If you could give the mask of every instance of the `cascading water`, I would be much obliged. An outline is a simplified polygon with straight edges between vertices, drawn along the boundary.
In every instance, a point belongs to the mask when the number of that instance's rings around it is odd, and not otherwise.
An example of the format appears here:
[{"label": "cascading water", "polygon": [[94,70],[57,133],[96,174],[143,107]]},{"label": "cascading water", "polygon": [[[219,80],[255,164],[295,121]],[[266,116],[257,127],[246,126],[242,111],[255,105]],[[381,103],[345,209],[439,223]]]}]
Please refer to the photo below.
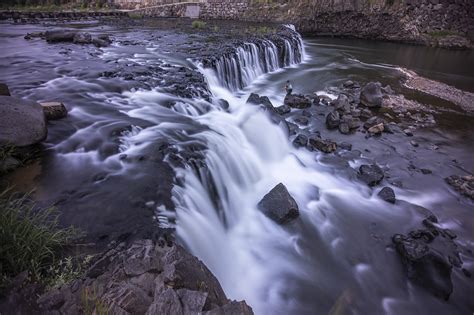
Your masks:
[{"label": "cascading water", "polygon": [[236,48],[231,52],[225,54],[214,61],[213,67],[220,82],[227,88],[232,91],[236,91],[247,86],[257,78],[263,74],[272,72],[284,67],[290,66],[301,62],[303,57],[304,51],[303,42],[300,34],[296,32],[292,25],[285,26],[284,36],[280,34],[274,44],[271,40],[263,39],[258,39],[251,43],[245,43]]},{"label": "cascading water", "polygon": [[[271,122],[270,118],[256,106],[245,104],[245,100],[237,97],[230,91],[241,86],[240,81],[248,84],[260,74],[274,70],[281,65],[288,65],[300,61],[304,52],[302,43],[298,40],[283,44],[285,48],[279,64],[274,63],[280,52],[267,41],[264,51],[260,46],[247,44],[237,50],[235,55],[221,58],[215,70],[208,68],[201,69],[209,84],[214,97],[230,101],[230,111],[212,110],[202,115],[193,115],[193,120],[210,128],[191,136],[193,140],[206,145],[205,167],[198,169],[188,166],[178,171],[178,177],[183,178],[183,184],[173,188],[177,214],[177,235],[190,251],[204,261],[221,283],[228,296],[234,299],[245,299],[253,308],[256,314],[311,314],[315,312],[313,298],[307,295],[308,290],[313,293],[333,297],[325,300],[335,300],[345,289],[341,282],[352,290],[359,286],[357,278],[372,277],[369,264],[357,264],[355,269],[356,279],[347,273],[335,256],[345,251],[352,253],[353,249],[348,248],[335,225],[340,218],[329,219],[325,211],[354,208],[354,201],[360,208],[370,209],[379,204],[371,199],[367,188],[333,175],[331,169],[317,162],[312,153],[293,149],[284,130]],[[286,228],[278,225],[263,215],[256,207],[260,199],[278,183],[284,183],[300,206],[301,221]],[[318,300],[322,309],[331,308]],[[357,241],[363,242],[363,236],[356,236]],[[320,281],[325,283],[324,291],[320,286]],[[337,284],[327,284],[335,279]]]}]

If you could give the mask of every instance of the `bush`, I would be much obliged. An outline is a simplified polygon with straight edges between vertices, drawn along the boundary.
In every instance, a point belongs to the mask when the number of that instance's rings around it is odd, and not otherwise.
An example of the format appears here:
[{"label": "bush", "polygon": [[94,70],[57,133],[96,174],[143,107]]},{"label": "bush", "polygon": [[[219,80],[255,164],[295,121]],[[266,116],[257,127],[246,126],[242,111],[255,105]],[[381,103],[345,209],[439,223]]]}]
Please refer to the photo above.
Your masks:
[{"label": "bush", "polygon": [[27,194],[20,195],[12,193],[11,189],[7,189],[0,193],[0,276],[3,287],[8,279],[24,271],[28,271],[30,275],[35,279],[39,279],[48,272],[49,267],[56,263],[59,249],[70,242],[73,237],[77,235],[76,231],[72,228],[60,228],[58,218],[58,214],[54,208],[48,208],[40,209],[32,202]]},{"label": "bush", "polygon": [[202,28],[206,27],[207,23],[199,20],[196,20],[192,22],[192,27],[196,29],[204,29]]}]

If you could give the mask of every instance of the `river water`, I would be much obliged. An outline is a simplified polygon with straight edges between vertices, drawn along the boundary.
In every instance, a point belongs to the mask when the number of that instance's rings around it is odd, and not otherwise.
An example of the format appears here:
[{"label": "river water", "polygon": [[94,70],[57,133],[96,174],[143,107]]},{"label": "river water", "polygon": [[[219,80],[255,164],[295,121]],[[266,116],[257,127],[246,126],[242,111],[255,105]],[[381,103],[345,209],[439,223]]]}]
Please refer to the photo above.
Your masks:
[{"label": "river water", "polygon": [[[291,65],[246,81],[246,88],[230,90],[218,73],[200,66],[187,52],[193,49],[193,35],[163,30],[132,30],[100,25],[80,26],[94,33],[109,33],[117,39],[112,47],[101,49],[64,44],[49,45],[39,39],[27,43],[22,37],[26,32],[37,31],[41,26],[4,24],[0,35],[2,79],[10,86],[14,95],[37,100],[62,100],[70,110],[69,118],[51,123],[44,156],[41,161],[8,177],[23,190],[36,189],[35,196],[39,202],[56,204],[62,212],[64,224],[74,224],[85,230],[93,241],[102,242],[131,235],[150,236],[154,229],[175,228],[178,240],[203,261],[217,277],[229,298],[244,299],[259,314],[467,314],[474,309],[472,280],[455,268],[452,275],[454,291],[448,302],[442,301],[407,281],[400,259],[391,244],[391,236],[418,228],[424,216],[419,207],[427,208],[438,216],[441,225],[457,233],[465,268],[473,272],[474,223],[472,202],[461,197],[444,183],[443,177],[473,170],[474,119],[449,104],[405,90],[400,86],[399,66],[407,67],[429,77],[472,91],[474,86],[474,58],[472,52],[460,52],[393,44],[341,39],[304,39],[304,54],[301,62],[294,56],[287,61]],[[308,129],[320,131],[323,137],[352,143],[362,154],[345,164],[321,154],[293,148],[285,128],[271,121],[264,111],[245,102],[250,92],[269,96],[275,106],[282,105],[284,81],[292,79],[296,93],[324,92],[331,96],[331,88],[349,79],[364,82],[376,80],[421,101],[429,102],[443,110],[437,117],[438,126],[418,131],[415,137],[422,145],[415,151],[401,135],[387,135],[382,139],[367,139],[357,134],[346,136],[326,130],[320,117]],[[256,206],[262,197],[278,183],[284,183],[300,207],[300,218],[287,225],[279,226],[259,212]],[[389,174],[386,184],[396,189],[398,203],[390,205],[377,198],[378,189],[371,189],[354,178],[357,165],[376,160]],[[206,87],[196,81],[192,99],[175,95],[171,77],[184,76],[187,70],[200,73],[213,95],[206,99]],[[427,176],[413,170],[410,165],[433,169],[433,174]],[[228,111],[219,106],[219,98],[229,101]],[[433,144],[440,148],[435,152],[428,148]],[[117,75],[103,75],[114,70]]]}]

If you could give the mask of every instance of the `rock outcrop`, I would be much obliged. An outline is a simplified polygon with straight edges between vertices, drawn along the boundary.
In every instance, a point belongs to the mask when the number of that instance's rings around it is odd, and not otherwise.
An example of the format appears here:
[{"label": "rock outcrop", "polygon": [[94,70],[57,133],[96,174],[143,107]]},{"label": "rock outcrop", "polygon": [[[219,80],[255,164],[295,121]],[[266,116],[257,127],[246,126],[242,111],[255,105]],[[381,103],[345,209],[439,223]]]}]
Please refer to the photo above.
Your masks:
[{"label": "rock outcrop", "polygon": [[278,223],[281,224],[287,223],[295,219],[299,216],[299,209],[297,204],[293,197],[289,193],[286,187],[281,183],[276,186],[266,195],[263,198],[258,204],[258,208],[267,216]]},{"label": "rock outcrop", "polygon": [[35,102],[16,98],[9,96],[0,96],[0,144],[7,144],[19,147],[29,146],[40,142],[46,138],[47,132],[46,121],[42,106]]},{"label": "rock outcrop", "polygon": [[236,314],[249,315],[253,313],[250,307],[244,302],[237,302],[228,300],[218,281],[201,261],[187,252],[180,246],[175,244],[170,246],[149,240],[140,240],[131,244],[128,248],[123,244],[107,252],[94,262],[83,278],[75,281],[68,285],[41,295],[37,301],[41,313],[88,314],[104,312],[111,314],[161,314],[165,315],[192,314]]}]

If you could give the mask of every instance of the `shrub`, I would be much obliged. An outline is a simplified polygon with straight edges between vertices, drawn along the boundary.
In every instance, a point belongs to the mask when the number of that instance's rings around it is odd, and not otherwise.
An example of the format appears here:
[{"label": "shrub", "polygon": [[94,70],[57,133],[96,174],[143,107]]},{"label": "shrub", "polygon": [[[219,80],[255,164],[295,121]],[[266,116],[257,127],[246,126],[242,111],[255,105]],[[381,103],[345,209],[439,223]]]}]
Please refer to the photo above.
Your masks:
[{"label": "shrub", "polygon": [[199,20],[196,20],[192,22],[192,28],[199,29],[204,29],[202,28],[206,27],[207,23]]}]

